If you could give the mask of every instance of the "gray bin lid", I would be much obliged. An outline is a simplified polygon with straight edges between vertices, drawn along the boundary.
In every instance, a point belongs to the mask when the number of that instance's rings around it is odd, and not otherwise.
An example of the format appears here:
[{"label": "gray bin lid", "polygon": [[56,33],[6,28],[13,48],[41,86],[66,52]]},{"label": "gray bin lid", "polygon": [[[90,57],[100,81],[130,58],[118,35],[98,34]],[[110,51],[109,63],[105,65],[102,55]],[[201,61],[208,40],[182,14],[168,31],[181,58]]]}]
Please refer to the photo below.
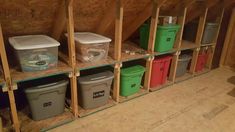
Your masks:
[{"label": "gray bin lid", "polygon": [[78,78],[78,82],[81,84],[85,84],[98,83],[100,82],[109,80],[114,78],[114,76],[112,72],[110,71],[105,71],[107,72],[103,72],[96,74],[90,75],[82,77],[80,77]]},{"label": "gray bin lid", "polygon": [[191,59],[193,57],[190,55],[183,54],[185,55],[181,55],[179,58],[179,61],[187,61]]},{"label": "gray bin lid", "polygon": [[26,94],[27,93],[38,93],[46,91],[54,90],[61,86],[67,85],[68,83],[68,81],[66,80],[61,80],[63,81],[54,82],[56,83],[51,83],[43,85],[41,85],[33,87],[27,88],[24,90]]},{"label": "gray bin lid", "polygon": [[218,26],[220,24],[216,23],[212,23],[208,22],[207,24],[206,22],[206,26]]}]

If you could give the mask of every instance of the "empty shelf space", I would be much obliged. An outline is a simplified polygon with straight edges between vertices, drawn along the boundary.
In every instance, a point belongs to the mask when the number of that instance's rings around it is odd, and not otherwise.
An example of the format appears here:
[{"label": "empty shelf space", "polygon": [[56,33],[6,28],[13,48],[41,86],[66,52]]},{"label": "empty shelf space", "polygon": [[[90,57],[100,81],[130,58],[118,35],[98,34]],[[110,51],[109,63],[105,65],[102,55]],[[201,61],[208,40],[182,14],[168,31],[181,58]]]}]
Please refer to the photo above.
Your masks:
[{"label": "empty shelf space", "polygon": [[29,108],[27,107],[18,112],[19,119],[21,123],[21,131],[24,132],[29,132],[33,130],[34,131],[44,131],[60,126],[73,121],[74,119],[73,114],[67,109],[65,109],[65,112],[61,114],[54,117],[53,117],[46,119],[38,121],[36,121],[32,120],[29,116]]},{"label": "empty shelf space", "polygon": [[148,51],[146,51],[140,47],[135,43],[128,41],[126,43],[125,41],[122,45],[122,49],[121,58],[122,62],[135,60],[145,58],[147,58],[151,55],[146,52]]},{"label": "empty shelf space", "polygon": [[2,108],[4,109],[0,109],[0,113],[3,127],[3,132],[13,132],[14,130],[13,126],[11,122],[11,118],[10,109],[8,108]]},{"label": "empty shelf space", "polygon": [[116,105],[116,102],[110,97],[107,104],[104,105],[93,109],[84,109],[79,106],[79,107],[78,110],[79,108],[78,113],[79,117],[84,117],[98,112],[104,110],[113,106]]},{"label": "empty shelf space", "polygon": [[125,97],[120,95],[119,98],[119,102],[122,103],[136,98],[144,95],[148,93],[148,90],[143,88],[139,88],[141,89],[135,94],[130,96]]},{"label": "empty shelf space", "polygon": [[201,44],[201,47],[212,46],[217,44],[215,43],[211,43],[207,44]]},{"label": "empty shelf space", "polygon": [[190,41],[182,40],[181,46],[180,50],[184,50],[197,48],[198,47],[195,43]]},{"label": "empty shelf space", "polygon": [[113,65],[117,62],[109,56],[108,55],[107,59],[99,61],[93,62],[85,62],[77,61],[77,66],[79,70],[84,70],[93,68],[105,66],[109,65]]},{"label": "empty shelf space", "polygon": [[193,77],[193,75],[189,73],[185,73],[185,75],[178,77],[176,77],[175,82],[178,83],[189,79]]},{"label": "empty shelf space", "polygon": [[172,81],[168,81],[164,84],[156,87],[150,88],[150,91],[153,92],[161,89],[169,86],[173,85],[173,82]]},{"label": "empty shelf space", "polygon": [[37,79],[45,77],[47,77],[55,75],[63,74],[68,73],[72,71],[72,67],[71,69],[68,65],[61,61],[58,61],[58,64],[56,68],[49,69],[47,70],[31,72],[24,72],[20,71],[19,67],[17,67],[11,68],[12,81],[13,80],[15,82],[21,82],[31,80]]},{"label": "empty shelf space", "polygon": [[199,71],[195,73],[195,76],[197,76],[210,72],[210,69],[209,68],[205,68],[201,71]]}]

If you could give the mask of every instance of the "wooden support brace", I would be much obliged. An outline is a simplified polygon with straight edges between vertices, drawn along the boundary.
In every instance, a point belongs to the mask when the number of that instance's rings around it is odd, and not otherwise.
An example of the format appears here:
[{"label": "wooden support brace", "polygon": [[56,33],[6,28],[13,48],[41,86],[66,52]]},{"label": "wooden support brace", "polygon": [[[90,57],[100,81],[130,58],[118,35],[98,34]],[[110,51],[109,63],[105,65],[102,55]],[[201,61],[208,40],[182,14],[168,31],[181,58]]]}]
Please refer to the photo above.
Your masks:
[{"label": "wooden support brace", "polygon": [[145,88],[148,92],[150,88],[150,83],[152,71],[152,65],[154,58],[154,56],[150,56],[146,61],[146,69],[145,73],[144,86],[144,90]]},{"label": "wooden support brace", "polygon": [[0,25],[0,56],[2,61],[4,74],[5,79],[6,83],[10,105],[11,111],[11,115],[13,122],[14,128],[16,132],[20,132],[20,125],[17,113],[16,105],[15,102],[14,91],[10,73],[10,71],[7,59],[5,48],[3,37],[1,23]]},{"label": "wooden support brace", "polygon": [[66,11],[67,19],[67,24],[68,40],[69,58],[69,65],[73,68],[72,77],[70,78],[71,88],[71,106],[73,114],[77,117],[78,115],[78,103],[77,86],[77,75],[76,61],[75,48],[74,31],[74,27],[73,10],[73,0],[68,0],[66,1],[67,13]]},{"label": "wooden support brace", "polygon": [[198,57],[200,50],[200,48],[195,48],[197,49],[194,49],[192,58],[189,72],[194,75],[195,73],[195,71],[197,63]]},{"label": "wooden support brace", "polygon": [[170,81],[175,82],[175,80],[177,68],[179,57],[179,56],[181,53],[181,51],[177,51],[174,55],[172,59],[170,71],[169,78]]},{"label": "wooden support brace", "polygon": [[120,94],[119,96],[120,92],[120,75],[121,71],[122,63],[116,63],[114,67],[114,83],[113,87],[114,85],[113,90],[113,99],[117,102],[119,102],[119,98]]},{"label": "wooden support brace", "polygon": [[201,43],[203,35],[205,25],[208,11],[208,8],[206,8],[203,15],[201,15],[199,19],[199,23],[196,37],[196,42],[195,42],[198,47],[202,46],[201,45]]}]

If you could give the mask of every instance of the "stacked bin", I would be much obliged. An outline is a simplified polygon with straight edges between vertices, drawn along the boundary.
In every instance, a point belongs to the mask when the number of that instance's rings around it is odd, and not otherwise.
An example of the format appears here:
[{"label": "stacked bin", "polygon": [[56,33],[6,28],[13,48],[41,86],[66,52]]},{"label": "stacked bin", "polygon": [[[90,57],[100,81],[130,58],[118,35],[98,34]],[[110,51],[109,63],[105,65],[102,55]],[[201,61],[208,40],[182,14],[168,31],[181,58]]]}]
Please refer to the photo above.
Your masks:
[{"label": "stacked bin", "polygon": [[140,90],[142,78],[145,71],[145,68],[142,66],[136,65],[138,66],[127,67],[129,68],[123,68],[121,71],[121,76],[120,95],[122,96],[128,96],[132,95],[136,93]]},{"label": "stacked bin", "polygon": [[218,23],[206,23],[204,31],[202,40],[202,44],[206,44],[213,43],[214,39],[215,39],[218,28]]},{"label": "stacked bin", "polygon": [[98,107],[106,104],[108,101],[110,95],[110,91],[112,83],[114,77],[112,72],[110,71],[107,71],[99,73],[82,77],[79,77],[78,80],[79,87],[78,88],[78,101],[80,106],[85,109],[90,109]]},{"label": "stacked bin", "polygon": [[[175,41],[176,35],[180,27],[179,25],[166,25],[162,26],[158,26],[156,35],[155,46],[154,51],[157,52],[166,52],[172,49]],[[149,33],[150,29],[150,25],[148,24],[143,24],[140,28],[140,45],[143,49],[147,50],[148,46]]]},{"label": "stacked bin", "polygon": [[166,83],[168,73],[170,65],[170,64],[172,57],[170,56],[165,56],[167,57],[156,58],[153,62],[152,67],[152,71],[150,84],[150,88],[154,88],[158,86],[163,85],[165,83]]},{"label": "stacked bin", "polygon": [[197,62],[195,70],[197,72],[201,71],[205,68],[209,54],[209,52],[203,49],[204,50],[201,50],[199,55],[198,56]]}]

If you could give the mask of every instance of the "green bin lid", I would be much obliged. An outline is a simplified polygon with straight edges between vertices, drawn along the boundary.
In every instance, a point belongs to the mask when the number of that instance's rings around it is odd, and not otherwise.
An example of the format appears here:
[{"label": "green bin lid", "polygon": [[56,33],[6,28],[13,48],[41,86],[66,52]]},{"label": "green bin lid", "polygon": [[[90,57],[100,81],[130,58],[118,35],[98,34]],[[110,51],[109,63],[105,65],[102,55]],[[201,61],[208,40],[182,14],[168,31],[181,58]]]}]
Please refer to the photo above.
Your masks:
[{"label": "green bin lid", "polygon": [[121,75],[126,76],[130,76],[134,74],[142,73],[146,70],[145,69],[143,66],[137,65],[135,66],[134,66],[126,68],[121,69]]},{"label": "green bin lid", "polygon": [[158,25],[157,28],[160,29],[179,29],[180,27],[180,25],[174,24],[171,24],[167,25],[163,25],[165,26]]}]

